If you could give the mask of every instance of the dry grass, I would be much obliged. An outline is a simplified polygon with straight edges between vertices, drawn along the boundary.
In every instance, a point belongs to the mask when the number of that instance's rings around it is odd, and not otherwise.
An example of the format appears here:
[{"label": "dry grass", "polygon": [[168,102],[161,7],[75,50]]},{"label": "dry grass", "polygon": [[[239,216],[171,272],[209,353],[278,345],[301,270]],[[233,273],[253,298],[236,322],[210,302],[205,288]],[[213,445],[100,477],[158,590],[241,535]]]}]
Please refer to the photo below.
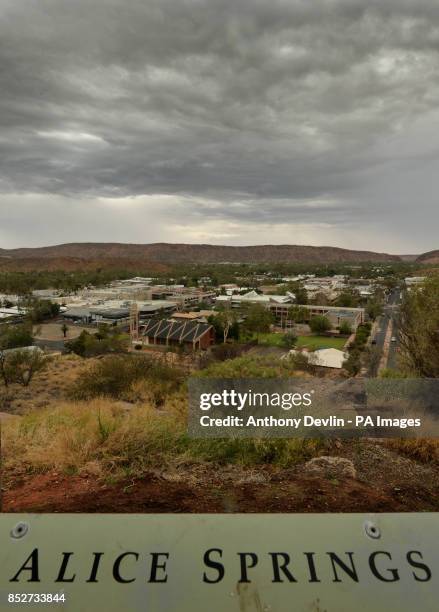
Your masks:
[{"label": "dry grass", "polygon": [[392,439],[387,441],[386,445],[399,454],[404,455],[414,460],[424,463],[435,463],[439,464],[439,439],[422,439]]},{"label": "dry grass", "polygon": [[[70,474],[87,473],[102,479],[141,475],[150,470],[165,470],[169,473],[185,470],[190,466],[221,465],[222,473],[229,466],[254,466],[271,465],[286,467],[303,462],[321,453],[324,442],[317,440],[283,439],[190,439],[187,434],[187,397],[183,387],[176,391],[163,380],[134,380],[120,399],[97,397],[82,401],[69,399],[68,391],[87,372],[93,371],[101,361],[92,359],[86,361],[76,356],[64,356],[52,361],[48,370],[37,376],[28,389],[10,389],[13,412],[22,413],[22,417],[7,419],[2,426],[3,473],[12,481],[17,473],[42,472],[53,469]],[[439,462],[439,440],[401,440],[386,441],[389,448],[416,461],[428,463]]]},{"label": "dry grass", "polygon": [[35,375],[30,386],[25,388],[17,384],[10,385],[7,389],[0,383],[0,410],[14,414],[23,414],[35,409],[39,409],[65,401],[68,397],[68,390],[92,364],[93,360],[86,361],[74,355],[53,356],[50,360],[47,369]]},{"label": "dry grass", "polygon": [[5,473],[18,471],[37,472],[55,469],[68,473],[90,473],[102,477],[115,476],[140,475],[151,469],[164,468],[171,470],[186,464],[205,463],[251,465],[271,464],[286,466],[303,461],[315,455],[322,444],[317,441],[290,440],[216,439],[202,440],[189,438],[186,431],[186,400],[180,392],[168,398],[160,411],[145,403],[127,407],[127,403],[103,398],[99,398],[86,402],[64,402],[57,406],[30,412],[19,419],[4,422],[2,434],[4,466]]}]

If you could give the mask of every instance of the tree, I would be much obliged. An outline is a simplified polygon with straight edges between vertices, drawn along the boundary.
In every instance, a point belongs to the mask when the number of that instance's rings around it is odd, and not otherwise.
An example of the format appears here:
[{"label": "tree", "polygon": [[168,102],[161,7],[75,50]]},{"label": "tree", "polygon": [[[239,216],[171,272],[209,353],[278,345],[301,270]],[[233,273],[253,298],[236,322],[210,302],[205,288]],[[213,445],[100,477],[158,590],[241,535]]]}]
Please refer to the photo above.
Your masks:
[{"label": "tree", "polygon": [[398,321],[398,328],[400,344],[400,356],[403,367],[409,372],[422,377],[439,378],[439,275],[435,275],[426,280],[424,284],[412,289],[405,294]]},{"label": "tree", "polygon": [[350,307],[357,307],[359,302],[359,296],[358,292],[354,291],[343,291],[337,298],[335,302],[336,306],[352,308]]},{"label": "tree", "polygon": [[115,334],[107,334],[103,335],[101,331],[95,334],[91,334],[84,329],[78,337],[65,343],[67,350],[83,357],[88,357],[110,353],[118,353],[125,352],[126,348],[124,340],[122,336]]},{"label": "tree", "polygon": [[300,283],[299,282],[293,290],[295,297],[296,304],[300,305],[304,305],[308,304],[308,295],[306,290],[302,284]]},{"label": "tree", "polygon": [[328,305],[329,301],[328,296],[323,292],[318,292],[314,297],[313,301],[312,299],[313,304],[317,305],[322,306]]},{"label": "tree", "polygon": [[32,322],[38,322],[55,317],[59,314],[60,310],[60,305],[49,300],[42,300],[34,299],[29,304],[30,308],[28,314],[29,317]]},{"label": "tree", "polygon": [[358,326],[356,332],[354,341],[351,345],[351,347],[362,351],[365,349],[371,330],[371,325],[369,321]]},{"label": "tree", "polygon": [[216,341],[225,343],[230,338],[237,340],[239,339],[240,331],[239,324],[237,320],[236,313],[232,311],[229,307],[223,307],[222,304],[218,311],[212,313],[207,320],[214,328]]},{"label": "tree", "polygon": [[377,299],[371,299],[366,306],[366,312],[370,319],[374,320],[382,314],[383,310],[383,306],[381,301]]},{"label": "tree", "polygon": [[64,322],[61,327],[61,330],[63,334],[64,339],[65,338],[67,337],[67,333],[69,329],[69,328],[65,322]]},{"label": "tree", "polygon": [[256,334],[261,333],[268,332],[274,320],[270,311],[264,306],[260,304],[254,303],[248,307],[245,323],[246,330]]},{"label": "tree", "polygon": [[5,386],[8,387],[9,385],[9,379],[7,374],[6,361],[6,355],[7,355],[4,351],[0,351],[0,375],[3,381]]},{"label": "tree", "polygon": [[297,342],[297,335],[290,331],[285,334],[284,335],[282,339],[282,343],[285,348],[289,349],[293,349],[295,346]]},{"label": "tree", "polygon": [[332,326],[328,318],[322,315],[318,315],[311,318],[309,324],[311,329],[313,333],[318,334],[324,333],[330,330]]},{"label": "tree", "polygon": [[230,327],[228,337],[234,340],[239,340],[240,336],[240,325],[237,319],[235,319]]},{"label": "tree", "polygon": [[18,349],[7,352],[0,352],[0,374],[6,387],[13,383],[18,383],[25,387],[29,385],[34,375],[47,367],[47,359],[39,349],[31,350]]},{"label": "tree", "polygon": [[339,328],[339,330],[340,334],[345,335],[351,335],[352,331],[351,325],[346,321],[342,322]]},{"label": "tree", "polygon": [[0,350],[24,347],[29,346],[33,344],[33,338],[31,325],[24,323],[25,324],[13,325],[6,325],[0,328]]},{"label": "tree", "polygon": [[281,289],[281,293],[285,295],[285,294],[289,292],[294,294],[295,298],[295,303],[299,305],[306,305],[308,302],[308,297],[307,292],[302,283],[298,282],[288,283]]},{"label": "tree", "polygon": [[293,305],[288,309],[287,319],[296,323],[301,323],[305,322],[308,316],[308,309],[302,306],[298,305]]},{"label": "tree", "polygon": [[361,368],[361,352],[358,350],[354,350],[350,352],[348,359],[344,362],[343,366],[346,371],[352,376],[356,376],[360,372]]}]

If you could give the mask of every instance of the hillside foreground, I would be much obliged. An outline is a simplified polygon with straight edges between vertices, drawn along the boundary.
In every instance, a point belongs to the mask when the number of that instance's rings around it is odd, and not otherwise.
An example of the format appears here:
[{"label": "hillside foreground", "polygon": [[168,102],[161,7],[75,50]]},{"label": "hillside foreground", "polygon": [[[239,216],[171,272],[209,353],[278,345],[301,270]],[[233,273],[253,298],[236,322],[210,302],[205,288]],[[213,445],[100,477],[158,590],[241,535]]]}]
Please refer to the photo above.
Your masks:
[{"label": "hillside foreground", "polygon": [[3,449],[2,510],[6,512],[312,512],[438,511],[439,507],[439,448],[436,442],[424,440],[414,442],[363,440],[321,442],[309,440],[257,441],[191,440],[186,436],[185,391],[169,386],[165,401],[154,382],[136,382],[118,398],[101,397],[85,400],[72,399],[88,373],[100,363],[99,359],[84,360],[74,356],[59,356],[52,361],[48,370],[37,375],[31,387],[2,389],[2,445]]}]

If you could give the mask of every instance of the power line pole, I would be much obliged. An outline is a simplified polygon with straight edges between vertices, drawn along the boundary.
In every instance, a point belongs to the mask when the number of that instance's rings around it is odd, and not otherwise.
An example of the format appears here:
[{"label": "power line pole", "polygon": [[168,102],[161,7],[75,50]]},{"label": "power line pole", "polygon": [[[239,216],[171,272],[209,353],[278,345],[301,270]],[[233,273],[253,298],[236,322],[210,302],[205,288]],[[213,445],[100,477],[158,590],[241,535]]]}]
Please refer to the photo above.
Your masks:
[{"label": "power line pole", "polygon": [[130,336],[132,342],[139,340],[139,313],[138,309],[137,302],[133,302],[130,307]]}]

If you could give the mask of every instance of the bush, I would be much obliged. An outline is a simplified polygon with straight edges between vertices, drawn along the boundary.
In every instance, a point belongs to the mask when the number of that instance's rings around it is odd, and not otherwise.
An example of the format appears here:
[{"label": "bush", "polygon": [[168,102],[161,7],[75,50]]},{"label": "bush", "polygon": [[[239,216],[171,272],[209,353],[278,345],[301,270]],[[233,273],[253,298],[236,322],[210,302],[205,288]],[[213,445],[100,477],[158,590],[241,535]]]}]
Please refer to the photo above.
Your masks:
[{"label": "bush", "polygon": [[126,343],[122,335],[110,334],[101,331],[101,330],[94,334],[91,334],[84,329],[78,337],[65,343],[65,346],[68,351],[83,357],[89,357],[111,353],[120,353],[126,351]]},{"label": "bush", "polygon": [[400,379],[407,378],[406,374],[397,370],[389,368],[385,368],[380,372],[380,376],[381,378],[385,378]]},{"label": "bush", "polygon": [[362,351],[365,347],[370,334],[371,329],[371,325],[368,321],[368,323],[364,323],[358,326],[356,333],[354,342],[351,345],[349,350],[357,351],[358,350]]},{"label": "bush", "polygon": [[339,330],[340,334],[348,336],[351,335],[352,331],[351,325],[346,321],[340,325]]},{"label": "bush", "polygon": [[32,327],[28,324],[21,324],[17,325],[7,325],[0,327],[0,350],[31,346],[33,343]]},{"label": "bush", "polygon": [[439,464],[439,440],[435,439],[427,439],[423,438],[419,439],[415,439],[396,438],[387,441],[386,445],[395,451],[419,462],[437,465]]},{"label": "bush", "polygon": [[30,319],[34,322],[38,322],[55,317],[59,314],[60,310],[60,305],[49,300],[40,300],[36,299],[31,302],[29,313]]},{"label": "bush", "polygon": [[45,369],[47,365],[47,359],[39,349],[33,350],[24,349],[16,349],[11,352],[0,354],[0,375],[6,387],[13,383],[20,384],[26,388],[30,383],[35,374]]},{"label": "bush", "polygon": [[356,376],[360,372],[361,368],[361,353],[358,349],[350,352],[349,356],[343,365],[344,369],[352,376]]},{"label": "bush", "polygon": [[314,365],[309,362],[308,354],[305,352],[296,352],[289,356],[289,363],[294,370],[306,372],[311,373],[315,373],[316,369]]},{"label": "bush", "polygon": [[217,345],[213,346],[211,350],[211,356],[217,361],[224,361],[229,359],[233,359],[242,355],[242,354],[246,349],[246,345],[238,344],[224,343]]},{"label": "bush", "polygon": [[294,348],[297,342],[297,335],[293,332],[289,332],[285,333],[282,339],[282,344],[285,348],[290,349]]},{"label": "bush", "polygon": [[156,401],[162,400],[164,393],[170,393],[178,389],[183,379],[181,370],[156,361],[147,356],[130,354],[123,356],[108,356],[100,360],[87,371],[75,385],[70,394],[73,399],[85,400],[100,396],[108,396],[118,399],[128,395],[134,382],[142,380],[147,381],[154,388]]},{"label": "bush", "polygon": [[292,371],[287,362],[279,361],[277,365],[273,365],[273,359],[260,356],[256,357],[245,355],[234,359],[230,359],[223,362],[215,363],[200,371],[197,376],[217,378],[273,378],[284,375],[288,376]]},{"label": "bush", "polygon": [[309,324],[310,328],[313,333],[318,334],[324,333],[330,330],[332,326],[329,320],[324,316],[319,315],[311,318]]}]

